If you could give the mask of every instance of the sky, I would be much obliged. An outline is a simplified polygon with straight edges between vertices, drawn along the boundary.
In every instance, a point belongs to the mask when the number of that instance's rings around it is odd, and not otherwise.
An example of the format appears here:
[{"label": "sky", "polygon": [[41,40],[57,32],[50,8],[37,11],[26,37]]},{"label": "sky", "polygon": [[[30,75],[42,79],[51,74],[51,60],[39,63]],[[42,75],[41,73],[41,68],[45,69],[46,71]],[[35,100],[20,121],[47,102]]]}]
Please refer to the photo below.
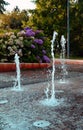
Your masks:
[{"label": "sky", "polygon": [[32,2],[30,1],[32,0],[5,0],[5,2],[7,2],[11,5],[8,5],[5,7],[7,11],[12,11],[17,5],[20,10],[27,9],[34,9],[35,8],[35,4]]}]

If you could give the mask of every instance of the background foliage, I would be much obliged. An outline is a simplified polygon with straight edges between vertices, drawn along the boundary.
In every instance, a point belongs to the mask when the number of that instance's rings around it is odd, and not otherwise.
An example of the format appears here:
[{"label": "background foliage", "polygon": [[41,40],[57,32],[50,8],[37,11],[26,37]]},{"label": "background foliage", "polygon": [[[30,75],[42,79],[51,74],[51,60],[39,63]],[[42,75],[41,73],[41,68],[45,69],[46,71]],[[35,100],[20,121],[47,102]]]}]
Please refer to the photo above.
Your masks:
[{"label": "background foliage", "polygon": [[5,10],[5,5],[6,5],[10,4],[4,1],[5,0],[0,0],[0,14],[4,14],[3,13]]},{"label": "background foliage", "polygon": [[[67,40],[67,0],[46,0],[48,1],[42,0],[35,0],[37,8],[33,11],[30,12],[32,12],[32,16],[31,16],[29,21],[27,22],[32,26],[36,26],[38,28],[43,29],[46,34],[50,37],[52,36],[52,33],[55,29],[59,34],[59,40],[61,35],[64,35]],[[69,8],[69,12],[70,20],[69,18],[70,30],[70,56],[74,56],[83,57],[83,23],[82,25],[83,17],[83,0],[78,0],[78,3],[72,3],[72,0],[68,0],[70,1]]]},{"label": "background foliage", "polygon": [[34,30],[28,27],[26,28],[25,29],[21,31],[16,33],[12,32],[6,33],[5,34],[0,36],[0,61],[3,62],[12,62],[14,61],[14,57],[16,53],[20,56],[20,62],[29,62],[34,63],[32,62],[37,62],[41,63],[50,62],[50,58],[49,60],[50,54],[50,40],[44,36],[44,34],[42,30]]},{"label": "background foliage", "polygon": [[[44,34],[44,36],[48,37],[49,41],[52,39],[53,32],[54,30],[58,32],[58,35],[57,40],[55,46],[55,53],[58,53],[57,49],[60,53],[61,46],[60,45],[60,41],[61,35],[64,35],[67,40],[67,0],[31,0],[36,3],[36,9],[32,10],[26,10],[20,11],[18,7],[14,8],[12,12],[10,13],[6,12],[5,14],[4,9],[4,5],[8,3],[4,3],[5,1],[1,0],[0,3],[0,6],[2,6],[2,8],[0,8],[1,10],[3,8],[2,12],[0,12],[0,35],[2,36],[4,33],[14,31],[12,32],[16,33],[21,30],[27,26],[28,26],[34,29],[35,30],[43,30]],[[83,23],[82,25],[83,19],[83,0],[78,0],[78,3],[72,3],[72,0],[68,0],[70,1],[69,8],[70,20],[69,18],[70,30],[70,39],[69,44],[70,42],[70,57],[79,57],[83,58]],[[47,44],[48,42],[48,40],[46,44],[45,43],[46,48],[50,48],[49,44]],[[57,48],[57,43],[58,44],[58,50]],[[49,53],[48,55],[50,55],[50,50]],[[3,45],[4,47],[4,43],[3,41]],[[3,3],[2,5],[1,2],[3,2]],[[24,50],[23,54],[25,52]]]}]

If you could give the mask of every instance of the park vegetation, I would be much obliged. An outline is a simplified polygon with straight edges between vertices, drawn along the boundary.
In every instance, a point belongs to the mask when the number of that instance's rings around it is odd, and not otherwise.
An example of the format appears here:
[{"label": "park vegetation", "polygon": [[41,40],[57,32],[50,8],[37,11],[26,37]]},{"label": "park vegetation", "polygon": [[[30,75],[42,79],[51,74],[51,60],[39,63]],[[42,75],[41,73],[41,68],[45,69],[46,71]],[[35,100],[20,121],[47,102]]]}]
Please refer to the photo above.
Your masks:
[{"label": "park vegetation", "polygon": [[[24,10],[20,11],[20,10],[17,6],[11,11],[13,12],[6,12],[4,6],[5,5],[7,6],[8,2],[7,4],[4,0],[1,0],[0,3],[0,61],[3,62],[12,62],[13,60],[14,54],[18,52],[19,55],[22,62],[49,62],[50,54],[50,49],[51,41],[54,29],[57,33],[58,31],[58,35],[54,51],[55,52],[55,56],[59,55],[61,49],[60,42],[61,35],[64,35],[67,40],[67,0],[60,0],[62,1],[56,0],[33,0],[34,3],[35,1],[36,7],[34,10]],[[83,58],[83,23],[82,25],[83,17],[83,0],[79,0],[78,2],[74,3],[70,0],[69,7],[69,32],[70,36],[69,40],[70,48],[70,58],[73,57]],[[34,31],[34,36],[29,36],[23,35],[23,34],[19,36],[20,32],[23,32],[26,27],[31,30],[27,30],[29,31],[32,30],[33,33]],[[38,45],[40,44],[34,42],[35,38],[36,39],[39,41],[43,41],[42,45]],[[9,43],[10,39],[12,40],[12,44],[10,46]],[[18,41],[20,39],[19,45],[16,44],[19,44],[15,41]],[[13,48],[15,49],[11,51],[13,52],[10,52],[11,49],[9,48]],[[38,30],[39,34],[35,35]],[[44,57],[48,60],[43,59],[43,55]],[[58,45],[58,49],[57,47]],[[39,60],[38,58],[39,56]]]}]

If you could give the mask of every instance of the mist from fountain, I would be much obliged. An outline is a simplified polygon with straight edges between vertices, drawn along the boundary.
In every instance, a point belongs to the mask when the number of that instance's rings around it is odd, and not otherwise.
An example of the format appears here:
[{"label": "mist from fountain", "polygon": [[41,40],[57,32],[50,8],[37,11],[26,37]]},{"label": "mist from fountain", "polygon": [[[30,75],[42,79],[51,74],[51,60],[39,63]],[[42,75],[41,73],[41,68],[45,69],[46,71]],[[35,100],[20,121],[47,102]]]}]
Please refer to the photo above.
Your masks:
[{"label": "mist from fountain", "polygon": [[66,41],[64,35],[61,36],[61,42],[60,40],[61,45],[61,49],[62,47],[60,56],[61,66],[61,78],[59,82],[62,83],[66,83],[66,77],[68,74],[68,73],[65,62],[66,57],[65,56],[66,52],[66,48],[65,47]]}]

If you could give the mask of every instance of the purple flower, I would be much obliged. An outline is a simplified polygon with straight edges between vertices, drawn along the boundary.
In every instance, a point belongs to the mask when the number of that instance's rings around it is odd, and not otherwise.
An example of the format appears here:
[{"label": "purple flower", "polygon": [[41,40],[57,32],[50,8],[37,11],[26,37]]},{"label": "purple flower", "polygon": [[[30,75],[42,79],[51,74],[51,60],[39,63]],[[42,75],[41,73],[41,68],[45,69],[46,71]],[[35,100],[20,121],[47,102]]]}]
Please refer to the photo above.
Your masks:
[{"label": "purple flower", "polygon": [[40,57],[38,56],[36,56],[36,57],[40,64],[41,62],[42,64],[42,61]]},{"label": "purple flower", "polygon": [[45,55],[43,57],[43,61],[47,63],[50,63],[50,59]]},{"label": "purple flower", "polygon": [[43,40],[41,39],[35,39],[34,42],[40,45],[44,44],[43,43]]},{"label": "purple flower", "polygon": [[46,54],[46,51],[44,50],[41,51],[43,52],[41,53]]},{"label": "purple flower", "polygon": [[29,37],[34,36],[35,36],[35,32],[31,29],[27,29],[25,33],[25,35]]},{"label": "purple flower", "polygon": [[42,30],[37,30],[36,29],[35,34],[38,34],[42,32]]},{"label": "purple flower", "polygon": [[31,44],[31,48],[33,48],[34,50],[35,46],[36,45]]},{"label": "purple flower", "polygon": [[30,30],[30,29],[31,28],[28,27],[24,28],[25,31]]},{"label": "purple flower", "polygon": [[35,57],[38,59],[40,59],[40,57],[38,56]]}]

